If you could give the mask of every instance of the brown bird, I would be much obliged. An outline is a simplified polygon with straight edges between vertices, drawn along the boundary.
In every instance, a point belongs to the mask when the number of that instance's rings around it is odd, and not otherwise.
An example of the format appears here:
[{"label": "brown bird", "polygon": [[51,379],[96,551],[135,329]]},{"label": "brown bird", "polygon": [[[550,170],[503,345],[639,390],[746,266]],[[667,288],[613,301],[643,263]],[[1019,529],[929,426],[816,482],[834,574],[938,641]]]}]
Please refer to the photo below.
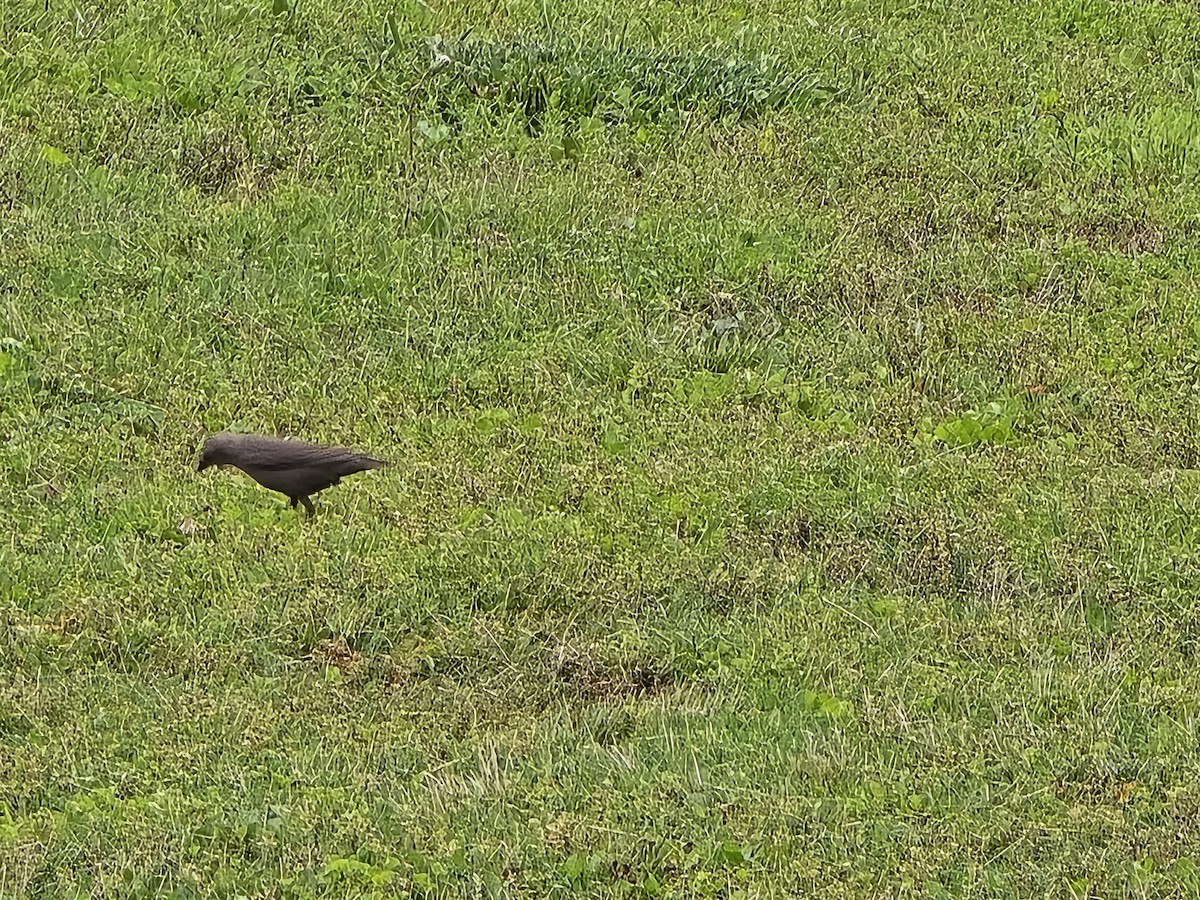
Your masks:
[{"label": "brown bird", "polygon": [[290,499],[292,509],[302,502],[310,517],[316,513],[309,496],[339,483],[342,478],[361,471],[381,468],[387,464],[383,461],[347,448],[319,445],[267,436],[224,432],[209,437],[204,445],[198,467],[198,472],[214,465],[232,465],[265,487],[283,494]]}]

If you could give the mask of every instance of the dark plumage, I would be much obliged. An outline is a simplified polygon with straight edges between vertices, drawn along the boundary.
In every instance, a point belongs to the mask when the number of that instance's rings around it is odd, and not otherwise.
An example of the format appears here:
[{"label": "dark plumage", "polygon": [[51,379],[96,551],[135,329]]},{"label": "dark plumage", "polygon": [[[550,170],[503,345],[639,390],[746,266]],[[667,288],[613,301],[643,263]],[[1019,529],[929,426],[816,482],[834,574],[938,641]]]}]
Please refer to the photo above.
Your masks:
[{"label": "dark plumage", "polygon": [[347,448],[319,445],[267,436],[226,432],[211,436],[206,440],[198,467],[198,472],[214,465],[233,465],[265,487],[283,494],[290,499],[292,508],[302,503],[310,516],[316,513],[309,496],[337,484],[344,477],[362,471],[383,467],[386,462]]}]

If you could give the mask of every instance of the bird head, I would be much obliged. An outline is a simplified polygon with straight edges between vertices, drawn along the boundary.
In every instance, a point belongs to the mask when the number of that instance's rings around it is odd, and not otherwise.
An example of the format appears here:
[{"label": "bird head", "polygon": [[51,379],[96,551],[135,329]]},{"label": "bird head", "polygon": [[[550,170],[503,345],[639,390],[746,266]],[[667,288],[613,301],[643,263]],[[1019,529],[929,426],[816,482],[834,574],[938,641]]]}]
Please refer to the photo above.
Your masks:
[{"label": "bird head", "polygon": [[197,471],[202,471],[211,466],[228,464],[231,460],[231,450],[234,439],[233,435],[223,433],[209,437],[204,444],[198,466]]}]

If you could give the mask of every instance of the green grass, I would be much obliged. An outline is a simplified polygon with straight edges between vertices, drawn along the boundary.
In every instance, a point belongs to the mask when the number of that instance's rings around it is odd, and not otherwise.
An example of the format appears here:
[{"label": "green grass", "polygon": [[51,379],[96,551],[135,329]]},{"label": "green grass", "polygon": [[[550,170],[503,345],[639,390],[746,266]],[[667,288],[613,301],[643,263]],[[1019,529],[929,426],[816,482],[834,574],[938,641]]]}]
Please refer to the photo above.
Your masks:
[{"label": "green grass", "polygon": [[[0,14],[0,897],[1178,897],[1200,893],[1200,41],[1196,4],[1094,0],[924,2],[428,3],[304,0],[211,3],[9,0]],[[395,463],[319,496],[313,523],[243,477],[194,470],[203,434],[229,426],[352,444]]]}]

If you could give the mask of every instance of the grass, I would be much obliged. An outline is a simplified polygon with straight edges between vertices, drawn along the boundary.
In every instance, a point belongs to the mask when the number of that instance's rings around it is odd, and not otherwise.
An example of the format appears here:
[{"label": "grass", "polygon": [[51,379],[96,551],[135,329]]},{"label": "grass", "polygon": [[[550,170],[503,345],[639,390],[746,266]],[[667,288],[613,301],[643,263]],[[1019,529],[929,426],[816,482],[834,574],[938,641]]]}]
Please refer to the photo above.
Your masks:
[{"label": "grass", "polygon": [[[1039,3],[758,2],[383,3],[373,0],[202,3],[14,0],[0,7],[0,889],[2,897],[1173,897],[1200,892],[1197,640],[1200,636],[1200,188],[1200,11],[1190,4],[1061,0]],[[244,478],[193,471],[204,433],[232,426],[352,444],[395,463],[322,495],[311,524]]]}]

